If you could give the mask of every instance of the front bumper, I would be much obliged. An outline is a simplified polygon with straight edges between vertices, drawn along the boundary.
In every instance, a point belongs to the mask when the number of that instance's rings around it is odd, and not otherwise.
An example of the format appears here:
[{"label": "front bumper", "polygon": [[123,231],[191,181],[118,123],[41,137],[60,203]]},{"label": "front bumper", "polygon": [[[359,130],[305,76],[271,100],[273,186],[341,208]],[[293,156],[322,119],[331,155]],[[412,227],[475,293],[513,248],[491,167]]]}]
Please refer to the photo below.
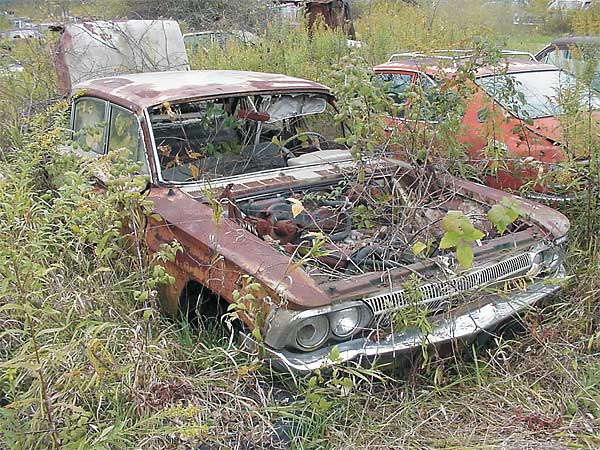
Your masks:
[{"label": "front bumper", "polygon": [[[264,345],[265,356],[274,369],[299,373],[309,373],[319,368],[337,363],[347,363],[351,362],[364,366],[369,366],[378,362],[393,360],[421,349],[424,342],[428,346],[439,346],[455,342],[471,342],[481,333],[492,332],[515,316],[526,311],[541,300],[561,290],[566,274],[565,268],[561,265],[552,280],[542,280],[531,285],[521,291],[506,296],[494,295],[482,302],[467,303],[452,310],[444,317],[432,322],[433,331],[425,334],[415,328],[402,333],[392,333],[376,342],[367,338],[357,338],[336,344],[339,354],[339,359],[333,362],[329,357],[334,346],[329,346],[311,352],[299,353],[282,350],[275,350]],[[247,343],[254,342],[249,336],[243,336]]]}]

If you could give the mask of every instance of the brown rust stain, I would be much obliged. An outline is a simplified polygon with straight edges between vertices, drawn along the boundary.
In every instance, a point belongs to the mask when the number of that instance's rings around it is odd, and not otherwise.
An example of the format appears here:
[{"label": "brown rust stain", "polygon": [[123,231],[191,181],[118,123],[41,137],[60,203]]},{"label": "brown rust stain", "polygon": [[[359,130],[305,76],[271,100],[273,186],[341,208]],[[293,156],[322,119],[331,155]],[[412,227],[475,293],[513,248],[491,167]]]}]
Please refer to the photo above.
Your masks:
[{"label": "brown rust stain", "polygon": [[[265,289],[273,300],[285,303],[289,309],[305,309],[329,304],[331,300],[304,271],[298,268],[294,269],[289,259],[265,242],[227,218],[220,218],[219,225],[215,223],[212,210],[209,206],[187,196],[177,189],[156,188],[151,191],[149,198],[154,204],[154,211],[163,218],[165,222],[150,221],[147,231],[147,241],[152,251],[157,251],[161,243],[179,240],[185,251],[178,254],[174,263],[177,267],[175,276],[181,278],[194,279],[229,302],[233,301],[232,292],[240,287],[238,283],[241,276],[246,274],[255,278]],[[172,291],[166,303],[173,305],[175,301]]]},{"label": "brown rust stain", "polygon": [[[330,94],[329,88],[319,83],[278,74],[231,71],[222,71],[202,70],[200,71],[174,72],[161,72],[125,75],[101,78],[87,81],[78,85],[77,89],[94,92],[96,96],[107,98],[120,98],[120,102],[127,102],[136,106],[132,109],[137,111],[160,104],[166,101],[177,102],[242,95],[289,92],[317,93]],[[194,83],[190,83],[190,76],[195,77]],[[221,78],[223,83],[216,82],[215,78]]]}]

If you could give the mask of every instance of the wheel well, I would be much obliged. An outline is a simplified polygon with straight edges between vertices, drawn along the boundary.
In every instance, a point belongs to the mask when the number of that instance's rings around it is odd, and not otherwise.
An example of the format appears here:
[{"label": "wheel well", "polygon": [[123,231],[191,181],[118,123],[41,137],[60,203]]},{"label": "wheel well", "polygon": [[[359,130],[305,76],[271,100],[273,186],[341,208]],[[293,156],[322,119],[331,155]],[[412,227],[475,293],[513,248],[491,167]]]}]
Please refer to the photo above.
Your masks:
[{"label": "wheel well", "polygon": [[180,319],[187,320],[190,324],[197,325],[201,322],[210,323],[214,323],[220,321],[224,313],[227,313],[228,302],[195,280],[191,280],[186,283],[179,296],[178,313]]}]

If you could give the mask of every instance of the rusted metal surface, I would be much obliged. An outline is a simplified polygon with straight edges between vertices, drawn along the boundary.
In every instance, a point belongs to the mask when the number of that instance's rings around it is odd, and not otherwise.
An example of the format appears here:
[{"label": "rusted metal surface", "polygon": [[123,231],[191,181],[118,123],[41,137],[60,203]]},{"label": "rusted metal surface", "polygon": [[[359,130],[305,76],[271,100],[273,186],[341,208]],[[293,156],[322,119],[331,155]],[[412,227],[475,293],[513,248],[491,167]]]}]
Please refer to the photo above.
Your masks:
[{"label": "rusted metal surface", "polygon": [[295,20],[298,13],[294,11],[303,11],[306,17],[308,30],[312,30],[317,24],[322,24],[331,29],[343,29],[350,39],[355,39],[355,32],[353,24],[348,0],[294,0],[290,1],[284,0],[280,0],[279,5],[280,16],[289,20]]},{"label": "rusted metal surface", "polygon": [[331,28],[342,28],[345,24],[344,4],[342,0],[314,0],[312,1],[307,1],[305,5],[309,29],[312,29],[320,19],[327,26]]},{"label": "rusted metal surface", "polygon": [[273,92],[311,92],[328,94],[329,90],[326,86],[310,81],[278,74],[269,74],[252,72],[221,70],[203,70],[201,71],[169,72],[143,73],[110,77],[91,80],[80,83],[75,86],[74,91],[97,97],[113,100],[125,105],[134,111],[138,111],[167,102],[180,102],[191,100],[224,97],[254,93],[258,94]]},{"label": "rusted metal surface", "polygon": [[61,92],[66,95],[70,93],[73,86],[79,82],[106,76],[127,73],[158,71],[189,70],[189,62],[178,22],[169,21],[129,20],[131,21],[102,21],[68,24],[62,27],[54,54],[54,58]]},{"label": "rusted metal surface", "polygon": [[[319,285],[300,267],[295,267],[289,255],[298,252],[298,246],[289,244],[300,230],[310,228],[311,224],[304,224],[302,218],[281,215],[277,220],[271,220],[273,215],[287,209],[278,207],[283,203],[276,198],[256,203],[256,218],[249,217],[254,230],[241,223],[242,214],[232,208],[228,212],[229,219],[223,218],[216,224],[213,210],[207,205],[192,198],[179,189],[154,188],[149,197],[154,203],[155,210],[165,221],[152,224],[148,229],[148,242],[155,251],[162,242],[169,242],[177,238],[186,250],[178,258],[172,270],[178,280],[194,279],[205,284],[213,291],[231,301],[231,292],[239,287],[237,283],[242,275],[249,274],[266,287],[272,299],[282,299],[288,308],[301,310],[330,304],[334,302],[369,295],[402,283],[411,274],[438,270],[437,262],[419,262],[405,268],[388,270],[383,278],[380,272],[366,273]],[[537,242],[553,240],[566,234],[569,228],[569,221],[555,210],[537,203],[519,199],[524,214],[535,226],[516,233],[493,239],[474,249],[476,264],[484,264],[520,250],[525,251]],[[448,176],[440,181],[450,189],[484,204],[497,204],[507,197],[519,198],[481,185]],[[344,270],[343,262],[350,254],[339,254],[339,247],[331,246],[322,262],[337,270]],[[321,232],[329,226],[331,234],[341,227],[338,218],[327,211]],[[220,198],[231,199],[232,186],[226,186]],[[309,221],[315,226],[320,214],[312,210]],[[286,252],[277,251],[271,242],[279,241]],[[176,305],[176,297],[170,297],[169,304]],[[178,293],[178,284],[172,295]]]},{"label": "rusted metal surface", "polygon": [[180,272],[176,278],[195,279],[232,303],[232,292],[241,287],[237,284],[243,274],[247,274],[253,276],[268,289],[274,302],[287,302],[289,308],[312,308],[330,303],[330,299],[305,272],[299,269],[294,270],[288,257],[280,253],[267,243],[232,221],[223,219],[217,224],[212,210],[209,206],[187,196],[178,189],[153,188],[148,198],[154,203],[154,210],[164,221],[150,224],[147,231],[147,239],[151,249],[157,251],[161,243],[170,242],[175,239],[181,242],[185,249],[183,254],[178,255],[176,262]]},{"label": "rusted metal surface", "polygon": [[328,27],[334,29],[343,29],[348,37],[352,40],[356,38],[350,10],[350,6],[348,0],[314,0],[306,2],[305,7],[309,31],[321,21]]},{"label": "rusted metal surface", "polygon": [[[254,296],[256,304],[241,315],[249,330],[259,326],[272,352],[290,360],[282,351],[311,356],[338,344],[350,347],[366,338],[376,345],[368,333],[387,335],[370,321],[376,312],[367,300],[380,296],[400,300],[402,286],[412,276],[436,286],[453,286],[462,272],[448,251],[418,259],[410,249],[415,240],[439,242],[443,233],[440,223],[448,210],[460,210],[470,213],[486,237],[474,248],[475,268],[503,279],[509,274],[505,261],[521,257],[530,265],[521,267],[519,274],[533,270],[535,258],[543,251],[553,251],[554,242],[568,231],[569,223],[560,213],[532,202],[521,202],[525,215],[502,237],[485,217],[488,207],[511,195],[452,177],[440,177],[431,171],[420,171],[389,157],[362,161],[363,180],[358,180],[356,163],[347,148],[322,148],[320,142],[300,146],[309,153],[292,155],[285,164],[274,169],[250,171],[221,176],[208,180],[201,178],[167,184],[157,175],[162,166],[153,118],[162,114],[170,127],[178,113],[191,122],[202,122],[203,109],[194,110],[191,103],[181,110],[156,113],[154,106],[195,100],[279,93],[322,95],[332,101],[328,88],[317,83],[281,75],[228,71],[198,71],[120,75],[81,82],[74,91],[102,98],[137,112],[152,177],[147,195],[154,212],[144,230],[150,252],[158,252],[163,244],[177,240],[183,249],[172,262],[163,263],[176,282],[160,289],[165,309],[174,316],[190,282],[201,286],[232,304],[235,290],[242,291],[249,275],[260,287]],[[342,337],[331,337],[312,348],[302,347],[296,337],[304,321],[318,315],[338,313],[346,308],[359,308],[361,329]],[[221,114],[229,113],[238,120],[253,120],[273,127],[264,111],[222,107]],[[385,221],[374,226],[362,224],[355,210],[379,206]],[[471,274],[472,287],[483,291],[489,281]],[[453,294],[468,299],[472,292],[456,285]],[[294,109],[294,119],[301,119],[302,109]],[[294,211],[292,204],[301,204],[301,211]],[[495,300],[487,296],[487,305]]]}]

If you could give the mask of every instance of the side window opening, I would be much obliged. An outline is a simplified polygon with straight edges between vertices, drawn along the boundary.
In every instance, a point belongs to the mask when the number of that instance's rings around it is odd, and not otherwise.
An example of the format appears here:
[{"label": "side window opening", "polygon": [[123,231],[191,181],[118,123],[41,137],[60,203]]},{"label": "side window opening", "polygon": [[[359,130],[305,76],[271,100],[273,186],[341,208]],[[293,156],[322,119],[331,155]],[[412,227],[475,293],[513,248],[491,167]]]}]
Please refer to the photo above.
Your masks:
[{"label": "side window opening", "polygon": [[[412,74],[388,73],[380,73],[375,76],[376,81],[382,84],[387,84],[386,90],[387,94],[391,97],[394,102],[399,105],[405,105],[407,100],[407,95],[411,87],[413,78]],[[400,112],[402,116],[403,110],[401,107]]]},{"label": "side window opening", "polygon": [[104,154],[104,143],[106,124],[106,102],[102,100],[90,98],[81,98],[74,105],[74,118],[73,122],[74,142],[80,146],[85,151],[92,152],[100,155]]},{"label": "side window opening", "polygon": [[573,61],[572,52],[570,52],[568,48],[558,49],[560,48],[556,48],[549,52],[548,52],[544,58],[544,62],[548,64],[554,65],[562,69],[566,70],[570,70],[574,69],[573,65]]},{"label": "side window opening", "polygon": [[417,109],[418,119],[428,121],[439,121],[441,114],[440,107],[443,100],[437,85],[427,76],[423,74],[419,74],[418,79],[418,84],[421,90],[422,100],[419,105],[415,105]]},{"label": "side window opening", "polygon": [[138,120],[134,114],[122,108],[113,105],[111,108],[108,139],[108,151],[113,151],[126,149],[126,155],[133,161],[140,163],[141,167],[141,173],[148,174],[149,172],[147,164],[144,145]]}]

